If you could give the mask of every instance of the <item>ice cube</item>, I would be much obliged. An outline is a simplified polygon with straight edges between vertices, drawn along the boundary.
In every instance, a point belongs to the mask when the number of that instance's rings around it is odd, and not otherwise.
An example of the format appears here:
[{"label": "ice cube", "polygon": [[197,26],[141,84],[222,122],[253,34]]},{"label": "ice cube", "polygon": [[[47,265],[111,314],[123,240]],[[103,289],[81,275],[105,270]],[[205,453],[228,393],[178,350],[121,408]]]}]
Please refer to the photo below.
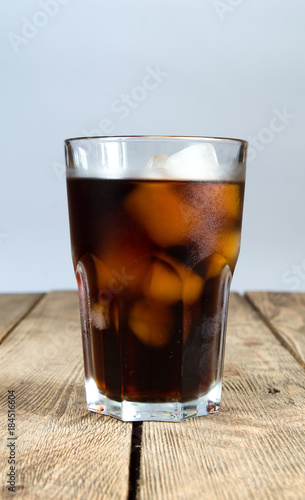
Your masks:
[{"label": "ice cube", "polygon": [[183,300],[184,304],[191,304],[195,302],[195,301],[199,299],[202,293],[204,285],[204,281],[197,273],[191,272],[184,278],[183,291]]},{"label": "ice cube", "polygon": [[173,319],[173,315],[170,307],[161,303],[160,302],[148,299],[139,299],[134,304],[130,312],[129,319],[129,325],[131,329],[138,338],[143,343],[152,347],[163,347],[169,342],[172,333]]},{"label": "ice cube", "polygon": [[191,304],[198,300],[202,293],[204,286],[204,279],[195,272],[189,267],[183,264],[164,252],[158,252],[158,259],[165,264],[167,264],[180,280],[182,288],[181,291],[181,298],[184,304]]},{"label": "ice cube", "polygon": [[158,154],[151,158],[148,162],[146,166],[146,171],[148,171],[150,179],[151,177],[160,178],[166,178],[166,174],[165,165],[169,157],[165,154]]},{"label": "ice cube", "polygon": [[164,303],[172,304],[182,299],[182,283],[175,269],[167,262],[154,257],[151,267],[147,282],[144,285],[144,293],[146,296]]},{"label": "ice cube", "polygon": [[230,266],[232,270],[234,270],[239,252],[240,246],[240,231],[237,229],[231,229],[217,234],[215,237],[215,247],[217,252],[224,257]]},{"label": "ice cube", "polygon": [[161,246],[168,246],[187,243],[192,233],[197,226],[204,224],[202,213],[181,196],[175,187],[170,184],[151,181],[140,185],[134,190],[130,194],[126,199],[125,206],[128,212],[133,216],[136,221],[147,233],[152,241]]},{"label": "ice cube", "polygon": [[107,303],[102,302],[98,302],[91,305],[91,320],[94,327],[100,330],[102,330],[106,329],[110,327],[110,317],[109,304]]},{"label": "ice cube", "polygon": [[223,256],[216,253],[214,253],[204,260],[204,265],[206,270],[205,275],[206,280],[208,280],[212,278],[218,278],[221,274],[223,270],[228,264],[226,260]]},{"label": "ice cube", "polygon": [[226,171],[221,171],[218,162],[214,147],[208,143],[200,143],[188,147],[169,157],[163,167],[164,174],[169,178],[196,180],[219,180],[224,179],[227,175]]},{"label": "ice cube", "polygon": [[96,328],[100,330],[104,330],[110,328],[114,328],[116,332],[118,332],[119,320],[119,314],[117,301],[114,299],[111,303],[101,300],[92,304],[91,305],[91,319],[92,325]]},{"label": "ice cube", "polygon": [[143,295],[149,299],[159,301],[165,304],[173,304],[181,300],[182,296],[182,282],[175,268],[168,262],[157,257],[158,256],[151,255],[139,259],[130,265],[127,269],[127,273],[135,277],[126,288],[127,294],[137,295],[135,296]]}]

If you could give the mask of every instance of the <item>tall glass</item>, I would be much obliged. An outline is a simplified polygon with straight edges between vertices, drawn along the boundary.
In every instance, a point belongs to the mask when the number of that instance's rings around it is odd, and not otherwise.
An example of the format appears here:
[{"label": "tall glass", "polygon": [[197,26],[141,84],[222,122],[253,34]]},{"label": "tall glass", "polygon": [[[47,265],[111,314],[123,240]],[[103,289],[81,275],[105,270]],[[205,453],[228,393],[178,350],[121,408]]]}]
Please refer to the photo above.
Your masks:
[{"label": "tall glass", "polygon": [[243,202],[247,143],[241,140],[197,137],[130,136],[126,137],[99,137],[70,139],[65,141],[68,198],[73,262],[78,285],[85,371],[87,405],[89,410],[118,418],[124,421],[151,420],[176,421],[217,412],[220,407],[227,311],[230,284],[239,252]]}]

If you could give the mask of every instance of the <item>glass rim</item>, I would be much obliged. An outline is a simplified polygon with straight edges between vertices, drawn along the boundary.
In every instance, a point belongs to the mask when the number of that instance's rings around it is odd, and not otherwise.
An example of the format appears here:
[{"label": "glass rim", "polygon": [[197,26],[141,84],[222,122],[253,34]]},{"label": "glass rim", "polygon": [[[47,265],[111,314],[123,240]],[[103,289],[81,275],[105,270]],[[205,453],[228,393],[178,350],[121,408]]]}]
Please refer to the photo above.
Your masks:
[{"label": "glass rim", "polygon": [[105,142],[120,141],[130,142],[134,142],[140,139],[151,141],[208,141],[234,143],[238,143],[244,147],[248,146],[248,142],[242,139],[222,137],[202,136],[188,136],[154,135],[125,135],[123,136],[85,136],[69,138],[64,140],[64,144],[67,145],[75,141],[100,140]]}]

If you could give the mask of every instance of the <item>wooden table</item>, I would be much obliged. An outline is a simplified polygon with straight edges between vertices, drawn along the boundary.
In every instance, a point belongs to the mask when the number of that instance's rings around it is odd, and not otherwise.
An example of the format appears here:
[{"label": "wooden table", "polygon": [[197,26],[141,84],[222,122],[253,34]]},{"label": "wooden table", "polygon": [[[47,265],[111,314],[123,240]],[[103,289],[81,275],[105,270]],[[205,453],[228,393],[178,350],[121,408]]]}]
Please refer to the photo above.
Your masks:
[{"label": "wooden table", "polygon": [[[230,301],[222,408],[219,414],[173,423],[150,422],[131,424],[88,412],[85,405],[81,340],[76,292],[53,292],[48,294],[14,295],[0,295],[1,425],[1,498],[44,499],[196,499],[305,499],[305,433],[304,429],[305,387],[304,373],[305,361],[305,294],[255,292],[240,296],[232,293]],[[15,460],[16,493],[9,491],[7,481],[11,466],[7,463],[12,449]],[[16,410],[10,420],[11,437],[8,428],[8,401],[16,405]]]}]

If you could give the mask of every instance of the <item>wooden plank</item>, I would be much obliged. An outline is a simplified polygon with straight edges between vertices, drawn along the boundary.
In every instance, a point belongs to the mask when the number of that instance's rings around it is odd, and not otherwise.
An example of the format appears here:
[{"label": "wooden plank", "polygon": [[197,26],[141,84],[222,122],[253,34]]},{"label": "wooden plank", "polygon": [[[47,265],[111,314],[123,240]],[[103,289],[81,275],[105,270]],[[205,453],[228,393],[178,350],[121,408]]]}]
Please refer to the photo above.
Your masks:
[{"label": "wooden plank", "polygon": [[88,412],[85,403],[83,366],[77,292],[54,292],[44,298],[4,341],[0,353],[1,372],[0,376],[1,384],[0,406],[1,410],[0,444],[1,460],[1,498],[11,498],[12,493],[7,490],[6,482],[8,449],[6,445],[8,430],[7,424],[8,390],[14,390],[16,398],[16,492],[24,499],[92,499],[101,498],[126,499],[128,492],[129,462],[131,444],[132,424]]},{"label": "wooden plank", "polygon": [[289,353],[276,339],[244,297],[233,295],[230,300],[230,308],[222,408],[219,414],[196,418],[179,423],[143,422],[140,478],[137,497],[142,500],[159,499],[215,499],[219,500],[268,499],[303,499],[305,488],[305,440],[304,417],[305,402],[304,371]]},{"label": "wooden plank", "polygon": [[247,292],[246,296],[251,303],[260,313],[269,327],[280,341],[291,353],[302,366],[305,367],[305,293],[288,293],[266,292]]},{"label": "wooden plank", "polygon": [[0,294],[0,344],[3,339],[12,329],[27,313],[44,294]]}]

